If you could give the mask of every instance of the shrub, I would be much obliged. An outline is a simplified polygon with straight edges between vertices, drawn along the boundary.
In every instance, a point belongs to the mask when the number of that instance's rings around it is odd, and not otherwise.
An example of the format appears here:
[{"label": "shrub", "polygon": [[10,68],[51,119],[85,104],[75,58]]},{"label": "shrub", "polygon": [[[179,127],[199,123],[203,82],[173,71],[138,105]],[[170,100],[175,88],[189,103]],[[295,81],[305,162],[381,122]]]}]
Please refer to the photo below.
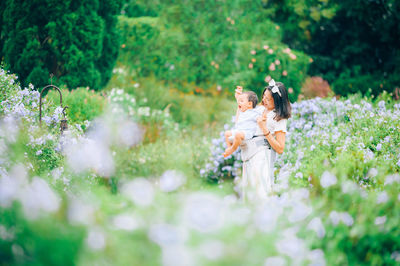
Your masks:
[{"label": "shrub", "polygon": [[[94,90],[89,90],[89,88],[83,88],[81,87],[74,90],[62,89],[62,96],[63,106],[69,106],[66,110],[67,118],[68,122],[72,124],[79,124],[83,125],[85,121],[90,121],[101,114],[104,111],[107,104],[107,99],[102,95],[94,92]],[[58,92],[50,89],[50,90],[47,96],[53,104],[58,105],[60,101],[60,97]]]},{"label": "shrub", "polygon": [[319,97],[323,98],[334,95],[327,81],[322,79],[321,77],[308,77],[310,78],[306,78],[306,79],[302,86],[301,92],[304,97],[308,99],[311,98]]}]

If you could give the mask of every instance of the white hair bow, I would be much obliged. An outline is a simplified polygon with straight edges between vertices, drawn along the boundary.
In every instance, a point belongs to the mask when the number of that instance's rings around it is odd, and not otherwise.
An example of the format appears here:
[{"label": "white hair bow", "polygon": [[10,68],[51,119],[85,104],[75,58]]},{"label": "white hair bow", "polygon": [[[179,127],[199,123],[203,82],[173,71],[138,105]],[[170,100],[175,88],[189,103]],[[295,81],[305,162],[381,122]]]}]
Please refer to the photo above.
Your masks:
[{"label": "white hair bow", "polygon": [[280,90],[279,89],[276,85],[275,81],[272,79],[269,81],[269,86],[273,87],[272,88],[272,93],[278,93],[280,97],[282,97],[281,94]]}]

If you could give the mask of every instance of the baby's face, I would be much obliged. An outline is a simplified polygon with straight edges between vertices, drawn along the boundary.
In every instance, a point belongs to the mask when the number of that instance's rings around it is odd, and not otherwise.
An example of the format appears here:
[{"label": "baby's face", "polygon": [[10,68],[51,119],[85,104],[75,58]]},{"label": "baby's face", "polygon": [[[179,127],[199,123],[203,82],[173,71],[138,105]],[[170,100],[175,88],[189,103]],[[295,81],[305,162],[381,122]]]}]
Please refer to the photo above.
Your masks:
[{"label": "baby's face", "polygon": [[238,98],[238,106],[240,111],[243,112],[247,110],[252,108],[252,104],[248,99],[248,95],[244,94],[241,94]]}]

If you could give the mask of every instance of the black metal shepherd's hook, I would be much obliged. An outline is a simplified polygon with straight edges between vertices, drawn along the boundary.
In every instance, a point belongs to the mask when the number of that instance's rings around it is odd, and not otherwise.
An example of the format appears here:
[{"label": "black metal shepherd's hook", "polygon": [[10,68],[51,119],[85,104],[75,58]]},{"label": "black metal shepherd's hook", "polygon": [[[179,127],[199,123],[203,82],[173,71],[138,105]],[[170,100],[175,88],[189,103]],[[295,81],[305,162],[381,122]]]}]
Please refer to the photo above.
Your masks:
[{"label": "black metal shepherd's hook", "polygon": [[63,109],[62,114],[63,112],[64,117],[61,121],[60,129],[61,133],[66,130],[67,130],[68,126],[67,125],[67,121],[65,115],[65,109],[68,108],[67,106],[63,108],[62,103],[62,95],[61,91],[57,86],[53,85],[46,85],[42,90],[40,94],[40,98],[39,113],[40,111],[39,118],[39,122],[41,126],[42,110],[42,96],[45,90],[49,88],[54,88],[59,92],[60,98],[60,105]]}]

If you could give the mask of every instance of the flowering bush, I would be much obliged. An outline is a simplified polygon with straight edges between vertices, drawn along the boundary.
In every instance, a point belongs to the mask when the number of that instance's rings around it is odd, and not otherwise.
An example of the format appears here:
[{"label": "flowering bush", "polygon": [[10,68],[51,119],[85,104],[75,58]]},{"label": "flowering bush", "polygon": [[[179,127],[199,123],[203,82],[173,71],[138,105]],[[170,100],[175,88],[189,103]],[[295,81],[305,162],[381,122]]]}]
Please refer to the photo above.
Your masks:
[{"label": "flowering bush", "polygon": [[[325,99],[318,98],[294,103],[292,107],[292,116],[289,120],[285,152],[277,158],[276,167],[284,170],[284,177],[290,172],[294,178],[292,182],[306,184],[314,177],[320,176],[325,168],[332,168],[342,175],[368,186],[381,183],[377,178],[370,178],[376,169],[380,169],[379,176],[393,172],[393,165],[398,165],[394,169],[398,171],[400,162],[398,157],[399,151],[398,145],[400,141],[399,128],[399,104],[386,103],[382,100],[377,100],[377,107],[363,99],[354,97],[347,100]],[[212,141],[213,156],[201,174],[210,178],[217,179],[228,176],[235,176],[241,168],[239,153],[232,154],[233,160],[223,160],[220,151],[225,149],[226,144],[222,132],[219,138]],[[321,169],[320,165],[326,166]],[[361,159],[362,163],[358,163]]]},{"label": "flowering bush", "polygon": [[[373,104],[363,99],[355,98],[344,101],[315,99],[294,104],[293,117],[289,125],[287,148],[277,161],[277,194],[252,202],[239,202],[229,182],[213,185],[201,183],[202,190],[191,190],[190,184],[200,182],[190,163],[203,164],[197,148],[211,145],[204,136],[196,138],[190,143],[180,135],[145,145],[139,144],[142,138],[140,126],[132,119],[137,115],[149,118],[153,113],[133,108],[129,115],[129,108],[132,97],[116,90],[110,96],[110,110],[91,122],[84,133],[79,125],[72,125],[68,133],[61,135],[51,126],[39,129],[31,105],[25,105],[34,92],[29,90],[23,97],[16,90],[1,103],[5,112],[1,113],[0,133],[0,253],[3,261],[8,264],[74,264],[81,265],[100,264],[129,265],[133,263],[143,265],[221,265],[269,265],[304,264],[321,265],[398,264],[400,260],[400,244],[398,222],[400,207],[399,118],[400,105],[378,101]],[[211,169],[216,180],[238,168],[233,162],[223,162],[218,159]],[[170,152],[162,162],[153,159],[166,151]],[[24,109],[6,105],[11,101],[24,104]],[[222,142],[214,141],[214,152],[221,148]],[[170,169],[161,172],[157,165],[161,163]],[[135,170],[129,163],[133,160],[141,172]],[[146,150],[148,156],[142,159],[140,150]],[[144,168],[147,160],[153,160],[150,168]],[[177,160],[186,161],[175,168]],[[54,115],[47,108],[44,115]],[[39,167],[55,161],[53,166]],[[45,156],[57,156],[58,161]],[[365,170],[368,179],[361,178]],[[138,149],[129,149],[137,144]],[[365,130],[374,126],[376,130]],[[236,154],[229,159],[238,158]]]},{"label": "flowering bush", "polygon": [[[96,117],[101,115],[105,109],[107,104],[107,97],[101,94],[93,92],[95,91],[87,88],[78,88],[73,90],[61,89],[62,95],[63,106],[69,106],[66,110],[66,114],[68,115],[68,122],[72,124],[79,124],[84,125],[86,121],[91,121]],[[55,105],[59,104],[59,93],[54,90],[50,90],[46,98],[49,98]]]},{"label": "flowering bush", "polygon": [[122,113],[127,115],[131,119],[141,124],[144,128],[145,136],[145,140],[150,142],[154,141],[162,134],[172,134],[178,130],[179,126],[173,119],[167,109],[163,111],[158,109],[153,109],[149,106],[141,104],[139,105],[136,100],[135,97],[125,92],[121,89],[112,89],[109,95],[109,100],[112,105],[111,112],[117,115]]},{"label": "flowering bush", "polygon": [[316,76],[314,77],[310,77],[305,80],[302,86],[301,92],[303,96],[307,99],[311,98],[318,97],[324,98],[329,96],[333,96],[333,92],[330,87],[327,81],[322,79],[321,77]]}]

